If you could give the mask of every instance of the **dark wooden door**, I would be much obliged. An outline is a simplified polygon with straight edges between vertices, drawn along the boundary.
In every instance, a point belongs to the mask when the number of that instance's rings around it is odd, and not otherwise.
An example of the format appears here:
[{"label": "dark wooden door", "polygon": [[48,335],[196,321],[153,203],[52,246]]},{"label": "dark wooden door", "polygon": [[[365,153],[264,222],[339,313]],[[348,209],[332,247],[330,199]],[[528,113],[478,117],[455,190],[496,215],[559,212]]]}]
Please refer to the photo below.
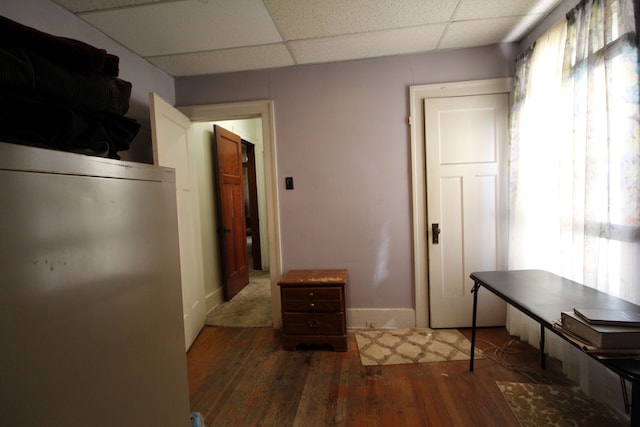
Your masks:
[{"label": "dark wooden door", "polygon": [[255,154],[255,145],[243,139],[243,143],[247,155],[246,162],[242,165],[246,168],[245,173],[246,182],[245,187],[248,197],[248,210],[247,214],[248,220],[247,225],[249,228],[247,235],[251,237],[251,257],[253,261],[252,269],[257,270],[262,270],[261,249],[261,241],[259,217],[258,203],[257,184]]},{"label": "dark wooden door", "polygon": [[246,232],[241,137],[214,124],[215,145],[214,149],[216,173],[217,204],[219,227],[220,250],[222,259],[222,265],[223,285],[226,299],[230,301],[249,281],[249,271]]}]

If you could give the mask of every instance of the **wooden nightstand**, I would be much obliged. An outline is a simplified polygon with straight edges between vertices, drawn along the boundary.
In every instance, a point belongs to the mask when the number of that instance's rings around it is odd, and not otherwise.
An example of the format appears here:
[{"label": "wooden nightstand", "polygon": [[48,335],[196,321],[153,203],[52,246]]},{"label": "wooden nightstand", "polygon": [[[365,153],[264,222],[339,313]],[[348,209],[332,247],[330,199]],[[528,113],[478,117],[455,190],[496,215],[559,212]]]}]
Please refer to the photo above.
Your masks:
[{"label": "wooden nightstand", "polygon": [[295,350],[298,344],[313,345],[330,345],[336,351],[347,351],[345,288],[348,277],[348,270],[292,270],[285,274],[278,283],[281,290],[281,297],[283,328],[283,349],[288,350]]}]

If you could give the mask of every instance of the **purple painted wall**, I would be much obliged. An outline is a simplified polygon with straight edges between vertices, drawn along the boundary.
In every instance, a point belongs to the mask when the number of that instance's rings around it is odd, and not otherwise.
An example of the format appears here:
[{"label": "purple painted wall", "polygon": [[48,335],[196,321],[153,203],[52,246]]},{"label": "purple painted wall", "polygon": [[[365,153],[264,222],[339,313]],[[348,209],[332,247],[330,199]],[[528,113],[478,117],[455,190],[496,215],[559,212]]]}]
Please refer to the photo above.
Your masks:
[{"label": "purple painted wall", "polygon": [[[5,0],[0,2],[0,14],[47,32],[79,39],[117,54],[121,59],[121,77],[133,83],[130,116],[142,122],[143,130],[123,159],[151,163],[151,139],[149,127],[148,92],[152,91],[178,106],[273,98],[275,105],[276,134],[283,268],[344,267],[352,271],[348,305],[354,308],[414,308],[412,266],[410,206],[409,128],[407,124],[409,86],[414,85],[512,76],[514,59],[521,46],[510,44],[473,49],[445,51],[330,64],[322,64],[262,71],[181,78],[175,80],[52,2],[45,0]],[[544,22],[533,34],[538,35],[578,0],[564,0],[560,11]],[[286,176],[294,176],[295,190],[286,192],[283,181]]]},{"label": "purple painted wall", "polygon": [[[517,44],[488,47],[259,71],[176,79],[176,103],[180,106],[261,99],[274,99],[283,270],[310,268],[346,268],[350,270],[349,308],[413,308],[412,229],[410,211],[410,131],[407,122],[409,111],[409,86],[414,85],[512,76]],[[294,177],[295,189],[290,191],[284,189],[284,177]]]}]

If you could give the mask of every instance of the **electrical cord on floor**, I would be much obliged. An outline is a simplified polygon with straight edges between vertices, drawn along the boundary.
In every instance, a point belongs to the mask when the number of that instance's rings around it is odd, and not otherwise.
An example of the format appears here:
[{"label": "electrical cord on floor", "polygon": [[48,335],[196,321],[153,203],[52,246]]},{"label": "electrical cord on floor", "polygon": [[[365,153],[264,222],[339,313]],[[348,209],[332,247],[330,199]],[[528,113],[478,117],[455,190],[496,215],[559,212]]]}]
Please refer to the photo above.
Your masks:
[{"label": "electrical cord on floor", "polygon": [[[513,364],[508,361],[507,355],[520,353],[523,351],[521,341],[513,339],[502,345],[498,346],[487,340],[477,338],[475,342],[482,342],[488,345],[488,348],[480,349],[485,357],[494,361],[505,368],[523,375],[531,381],[535,383],[539,383],[543,382],[549,384],[556,384],[557,380],[548,375],[535,370]],[[513,348],[513,344],[519,344],[520,348]]]}]

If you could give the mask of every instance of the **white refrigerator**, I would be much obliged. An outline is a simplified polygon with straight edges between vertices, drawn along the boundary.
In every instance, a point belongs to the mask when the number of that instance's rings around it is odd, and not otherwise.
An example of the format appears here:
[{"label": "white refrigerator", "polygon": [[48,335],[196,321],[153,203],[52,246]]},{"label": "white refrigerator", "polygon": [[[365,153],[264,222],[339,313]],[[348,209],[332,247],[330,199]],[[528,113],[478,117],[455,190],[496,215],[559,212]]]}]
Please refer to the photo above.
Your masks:
[{"label": "white refrigerator", "polygon": [[189,425],[189,399],[183,323],[174,169],[9,144],[0,143],[0,426],[66,426],[118,427],[134,426],[175,427]]}]

